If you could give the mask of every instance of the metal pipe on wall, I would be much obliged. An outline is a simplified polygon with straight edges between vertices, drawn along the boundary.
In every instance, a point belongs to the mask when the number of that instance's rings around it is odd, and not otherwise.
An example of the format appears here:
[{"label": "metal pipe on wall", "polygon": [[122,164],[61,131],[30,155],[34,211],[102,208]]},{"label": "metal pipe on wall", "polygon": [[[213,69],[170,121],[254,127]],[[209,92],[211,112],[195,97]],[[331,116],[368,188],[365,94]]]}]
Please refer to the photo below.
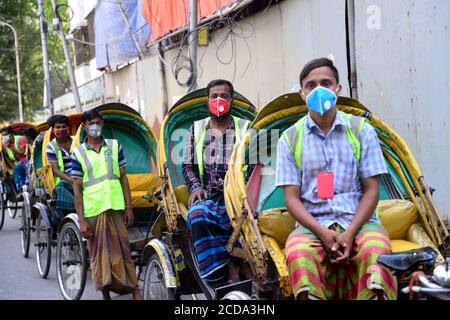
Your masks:
[{"label": "metal pipe on wall", "polygon": [[47,43],[47,27],[48,25],[44,15],[43,0],[38,0],[39,17],[40,21],[41,43],[42,47],[43,59],[44,83],[44,98],[43,105],[44,109],[48,109],[48,115],[51,116],[54,114],[54,110],[52,92],[51,78],[50,71],[48,54]]},{"label": "metal pipe on wall", "polygon": [[347,24],[348,31],[347,38],[348,36],[349,73],[349,81],[350,91],[351,97],[357,100],[358,99],[357,80],[356,62],[355,41],[355,5],[354,0],[347,0],[347,15],[348,19]]},{"label": "metal pipe on wall", "polygon": [[162,102],[163,112],[163,116],[166,116],[168,112],[168,101],[167,82],[165,69],[164,60],[164,51],[162,47],[161,42],[159,42],[158,45],[157,49],[159,56],[159,66],[160,82],[160,86]]},{"label": "metal pipe on wall", "polygon": [[59,26],[59,31],[64,51],[65,59],[69,77],[71,83],[71,87],[72,93],[74,97],[76,110],[78,112],[82,112],[82,108],[80,99],[76,80],[68,46],[62,24],[61,18],[58,11],[58,6],[57,0],[52,0],[52,4],[54,9],[55,15],[58,20]]},{"label": "metal pipe on wall", "polygon": [[197,0],[189,0],[189,58],[191,69],[191,82],[187,92],[190,92],[197,89],[197,58],[198,36],[197,26],[198,14],[198,4]]}]

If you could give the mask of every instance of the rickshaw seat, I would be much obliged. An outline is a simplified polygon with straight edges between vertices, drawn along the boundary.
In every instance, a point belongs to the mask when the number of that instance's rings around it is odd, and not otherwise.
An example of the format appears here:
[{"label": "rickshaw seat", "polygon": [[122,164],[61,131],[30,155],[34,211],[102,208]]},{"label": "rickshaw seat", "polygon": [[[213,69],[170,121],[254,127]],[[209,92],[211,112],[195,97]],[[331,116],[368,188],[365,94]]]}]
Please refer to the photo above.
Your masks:
[{"label": "rickshaw seat", "polygon": [[[391,244],[392,252],[399,252],[428,246],[435,247],[423,228],[417,223],[418,219],[418,213],[414,204],[411,201],[394,199],[395,200],[380,200],[377,209],[381,223],[388,233],[391,240]],[[286,208],[274,208],[262,211],[258,217],[258,226],[262,234],[270,237],[276,240],[281,249],[284,248],[288,235],[295,229],[295,221],[288,212]]]},{"label": "rickshaw seat", "polygon": [[184,217],[186,217],[188,212],[188,206],[190,194],[187,185],[183,184],[176,186],[174,189],[175,196],[177,200],[178,208],[181,212]]},{"label": "rickshaw seat", "polygon": [[157,175],[152,173],[147,173],[143,174],[129,174],[127,175],[130,188],[132,205],[133,208],[144,208],[153,206],[154,205],[142,197],[148,193],[150,189],[152,189],[154,183],[156,183]]},{"label": "rickshaw seat", "polygon": [[188,207],[189,197],[190,197],[190,193],[186,184],[183,184],[176,186],[174,189],[175,196],[179,204],[183,204],[186,209]]},{"label": "rickshaw seat", "polygon": [[275,239],[281,248],[284,248],[285,243],[289,235],[295,228],[295,221],[289,213],[286,208],[273,208],[260,213],[258,217],[258,226],[261,233]]}]

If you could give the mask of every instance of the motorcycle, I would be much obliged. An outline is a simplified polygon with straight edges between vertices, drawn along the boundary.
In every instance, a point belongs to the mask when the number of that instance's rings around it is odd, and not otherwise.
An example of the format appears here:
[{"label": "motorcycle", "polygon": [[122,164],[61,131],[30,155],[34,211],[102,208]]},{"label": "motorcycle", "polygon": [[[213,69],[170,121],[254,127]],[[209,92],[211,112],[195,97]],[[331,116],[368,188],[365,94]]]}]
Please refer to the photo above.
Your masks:
[{"label": "motorcycle", "polygon": [[378,263],[394,271],[401,284],[400,279],[409,279],[406,286],[401,289],[401,293],[409,295],[409,299],[416,300],[450,300],[450,277],[449,262],[444,256],[446,263],[435,265],[437,254],[433,248],[429,247],[411,250],[392,254],[379,255]]}]

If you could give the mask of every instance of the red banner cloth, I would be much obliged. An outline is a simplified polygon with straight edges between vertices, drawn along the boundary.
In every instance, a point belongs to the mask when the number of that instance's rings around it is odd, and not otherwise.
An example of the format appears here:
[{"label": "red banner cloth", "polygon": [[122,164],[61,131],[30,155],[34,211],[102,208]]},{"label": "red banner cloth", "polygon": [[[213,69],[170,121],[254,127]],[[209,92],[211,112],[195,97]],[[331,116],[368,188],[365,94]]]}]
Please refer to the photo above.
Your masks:
[{"label": "red banner cloth", "polygon": [[[189,0],[143,0],[142,5],[142,10],[144,18],[148,21],[151,31],[151,35],[149,41],[154,41],[175,30],[188,25],[188,18]],[[198,0],[198,20],[200,20],[211,15],[228,4],[238,1],[236,0]]]}]

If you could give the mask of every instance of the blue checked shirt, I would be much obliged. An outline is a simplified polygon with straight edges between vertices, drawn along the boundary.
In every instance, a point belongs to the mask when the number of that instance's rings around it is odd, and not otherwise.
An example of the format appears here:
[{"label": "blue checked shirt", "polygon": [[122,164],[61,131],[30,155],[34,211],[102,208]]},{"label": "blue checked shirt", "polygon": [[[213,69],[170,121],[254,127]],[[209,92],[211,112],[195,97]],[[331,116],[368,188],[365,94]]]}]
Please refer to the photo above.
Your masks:
[{"label": "blue checked shirt", "polygon": [[[344,126],[351,127],[350,123],[341,112],[338,112],[332,127],[326,137],[308,114],[305,126],[305,133],[302,151],[302,174],[301,177],[294,156],[283,135],[278,142],[277,151],[276,186],[296,185],[301,187],[300,198],[306,208],[316,219],[321,225],[327,228],[335,222],[344,228],[348,228],[353,218],[363,193],[363,187],[360,179],[387,173],[385,162],[375,130],[370,124],[364,123],[359,139],[361,144],[361,158],[358,166],[348,139]],[[317,173],[325,169],[334,172],[334,186],[335,196],[331,199],[319,199],[317,195]],[[379,222],[374,213],[369,221]]]}]

